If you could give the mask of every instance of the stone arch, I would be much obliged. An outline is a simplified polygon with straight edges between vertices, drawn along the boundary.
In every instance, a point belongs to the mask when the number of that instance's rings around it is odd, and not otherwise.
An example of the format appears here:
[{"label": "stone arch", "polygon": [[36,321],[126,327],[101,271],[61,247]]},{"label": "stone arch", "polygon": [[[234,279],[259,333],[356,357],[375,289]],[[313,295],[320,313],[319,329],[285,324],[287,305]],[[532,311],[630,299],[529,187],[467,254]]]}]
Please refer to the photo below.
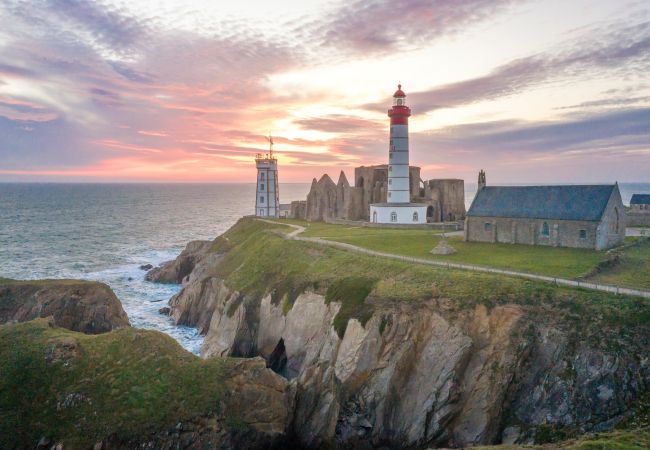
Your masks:
[{"label": "stone arch", "polygon": [[426,214],[427,221],[433,221],[434,219],[434,217],[435,209],[433,205],[430,205],[427,207]]}]

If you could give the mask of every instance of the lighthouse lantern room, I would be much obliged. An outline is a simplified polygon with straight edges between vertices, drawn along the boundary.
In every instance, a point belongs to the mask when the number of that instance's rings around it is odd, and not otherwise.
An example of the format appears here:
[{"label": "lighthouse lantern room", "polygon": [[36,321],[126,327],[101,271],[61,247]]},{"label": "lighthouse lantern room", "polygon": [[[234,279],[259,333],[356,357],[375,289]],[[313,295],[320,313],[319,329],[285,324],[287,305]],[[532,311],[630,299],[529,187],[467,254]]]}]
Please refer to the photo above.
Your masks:
[{"label": "lighthouse lantern room", "polygon": [[266,154],[257,154],[255,158],[257,173],[256,198],[255,215],[259,217],[266,217],[277,218],[279,213],[279,201],[278,170],[277,159],[273,155],[273,139],[269,135],[269,152]]}]

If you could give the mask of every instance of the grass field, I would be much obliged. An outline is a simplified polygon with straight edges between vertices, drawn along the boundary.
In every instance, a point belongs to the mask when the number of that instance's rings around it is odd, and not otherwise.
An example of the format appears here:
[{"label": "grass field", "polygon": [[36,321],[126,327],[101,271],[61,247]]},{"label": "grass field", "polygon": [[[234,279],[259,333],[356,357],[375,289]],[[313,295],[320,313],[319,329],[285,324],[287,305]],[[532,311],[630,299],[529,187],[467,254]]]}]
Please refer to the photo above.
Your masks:
[{"label": "grass field", "polygon": [[[477,265],[571,279],[583,278],[594,273],[596,266],[606,267],[610,256],[607,252],[600,252],[595,250],[492,243],[464,242],[461,236],[448,237],[449,244],[458,252],[452,255],[433,255],[429,252],[438,244],[443,232],[436,230],[387,228],[376,228],[294,220],[282,220],[278,223],[290,223],[306,227],[303,237],[319,237],[334,241],[352,244],[368,249],[428,259]],[[650,288],[650,244],[623,250],[617,265],[608,268],[589,279],[600,282],[644,289]]]},{"label": "grass field", "polygon": [[176,423],[216,410],[223,392],[223,373],[231,363],[229,359],[216,358],[204,360],[182,349],[176,341],[161,332],[134,329],[130,327],[99,335],[86,335],[50,326],[46,318],[28,322],[0,327],[0,399],[0,448],[32,448],[42,435],[57,441],[64,440],[66,448],[92,448],[95,442],[110,435],[127,438],[172,428]]}]

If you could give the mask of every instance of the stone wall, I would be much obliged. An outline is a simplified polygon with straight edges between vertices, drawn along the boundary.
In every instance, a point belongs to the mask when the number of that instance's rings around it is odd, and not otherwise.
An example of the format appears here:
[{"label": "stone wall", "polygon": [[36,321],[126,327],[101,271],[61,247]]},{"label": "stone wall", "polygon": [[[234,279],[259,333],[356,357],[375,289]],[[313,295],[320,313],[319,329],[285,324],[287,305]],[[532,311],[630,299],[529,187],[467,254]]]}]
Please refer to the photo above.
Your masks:
[{"label": "stone wall", "polygon": [[[605,222],[572,221],[531,219],[521,219],[490,217],[467,217],[465,227],[465,240],[469,241],[554,246],[559,247],[590,248],[598,250],[606,249],[622,243],[625,235],[625,227],[622,223],[617,231],[611,228],[609,223]],[[548,223],[548,235],[544,235],[544,223]],[[581,237],[582,230],[587,234]]]},{"label": "stone wall", "polygon": [[[465,231],[465,240],[470,241],[538,245],[562,247],[589,248],[595,249],[599,227],[598,222],[508,218],[492,217],[477,217],[471,216],[466,218]],[[548,223],[548,237],[543,233],[544,223]],[[580,230],[584,230],[586,234],[585,238],[580,237]]]},{"label": "stone wall", "polygon": [[424,202],[433,209],[429,209],[429,222],[435,222],[455,221],[464,219],[466,214],[464,196],[464,181],[460,179],[435,179],[424,182]]},{"label": "stone wall", "polygon": [[647,213],[638,213],[628,212],[627,215],[628,226],[633,227],[650,227],[650,209]]}]

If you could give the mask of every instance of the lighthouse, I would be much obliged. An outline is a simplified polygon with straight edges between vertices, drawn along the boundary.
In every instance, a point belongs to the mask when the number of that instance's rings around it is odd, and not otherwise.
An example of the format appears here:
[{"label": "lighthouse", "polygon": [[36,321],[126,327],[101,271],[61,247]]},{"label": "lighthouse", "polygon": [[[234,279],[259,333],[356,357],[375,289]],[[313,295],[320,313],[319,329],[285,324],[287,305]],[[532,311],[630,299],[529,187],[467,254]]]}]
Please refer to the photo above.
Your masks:
[{"label": "lighthouse", "polygon": [[388,203],[393,203],[398,204],[410,202],[409,163],[408,119],[411,114],[411,110],[406,104],[406,96],[399,83],[398,89],[393,96],[393,107],[387,112],[390,119],[389,154],[388,181],[388,188],[387,199]]},{"label": "lighthouse", "polygon": [[387,203],[370,204],[370,220],[375,223],[412,224],[419,224],[426,223],[426,204],[410,203],[409,153],[408,120],[411,114],[411,110],[406,103],[406,96],[400,83],[397,90],[393,95],[393,104],[387,115],[390,119],[388,175]]},{"label": "lighthouse", "polygon": [[266,217],[277,218],[279,213],[278,167],[277,160],[273,155],[273,139],[269,135],[269,152],[266,154],[257,154],[255,158],[257,173],[256,198],[255,215],[259,217]]}]

